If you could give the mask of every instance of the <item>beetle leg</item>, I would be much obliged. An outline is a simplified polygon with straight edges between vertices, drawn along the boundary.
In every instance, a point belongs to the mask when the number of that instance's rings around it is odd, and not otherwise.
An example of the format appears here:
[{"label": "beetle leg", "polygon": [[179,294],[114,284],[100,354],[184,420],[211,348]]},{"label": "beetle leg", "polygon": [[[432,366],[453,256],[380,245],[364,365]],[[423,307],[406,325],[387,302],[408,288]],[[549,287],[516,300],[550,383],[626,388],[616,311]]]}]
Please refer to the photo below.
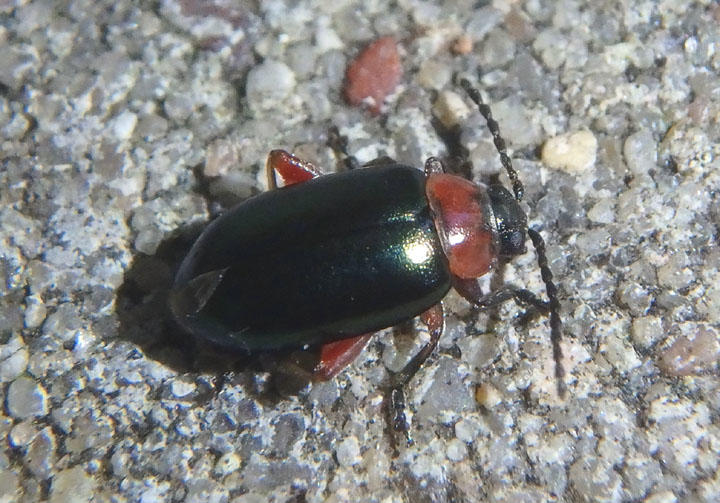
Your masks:
[{"label": "beetle leg", "polygon": [[328,136],[327,145],[334,151],[336,156],[342,158],[343,163],[348,170],[356,169],[360,167],[360,165],[356,158],[348,153],[347,148],[347,138],[341,135],[338,128],[335,126],[331,126],[328,132]]},{"label": "beetle leg", "polygon": [[477,278],[469,278],[469,279],[453,276],[452,280],[452,284],[455,291],[472,304],[474,304],[475,300],[483,297],[482,289]]},{"label": "beetle leg", "polygon": [[424,169],[426,177],[430,177],[431,175],[445,173],[445,166],[439,158],[434,157],[430,157],[425,161]]},{"label": "beetle leg", "polygon": [[397,164],[398,162],[388,156],[382,156],[378,158],[370,161],[362,165],[362,167],[380,167]]},{"label": "beetle leg", "polygon": [[430,340],[405,366],[400,372],[394,374],[389,399],[389,405],[390,421],[395,431],[404,433],[409,444],[413,443],[408,433],[409,427],[405,414],[405,399],[403,389],[415,375],[436,347],[443,332],[444,320],[442,303],[438,303],[420,315],[420,319],[428,328],[430,335]]},{"label": "beetle leg", "polygon": [[277,188],[277,181],[275,177],[277,171],[286,186],[304,182],[323,174],[311,163],[303,160],[283,150],[272,150],[269,154],[266,163],[266,170],[268,181],[268,187],[272,189]]},{"label": "beetle leg", "polygon": [[[560,307],[556,297],[556,290],[551,276],[547,282],[550,301],[545,301],[541,299],[531,291],[510,285],[483,296],[477,279],[453,278],[453,286],[457,292],[472,304],[480,308],[485,309],[496,306],[512,298],[517,304],[530,306],[549,318],[551,327],[551,340],[553,351],[553,358],[555,362],[555,375],[557,382],[557,388],[559,396],[563,396],[565,392],[564,376],[565,372],[562,362],[562,350],[560,345],[561,331],[561,324],[558,312]],[[536,233],[532,230],[534,239],[538,239]],[[545,259],[544,269],[549,272]],[[544,247],[541,252],[544,258]]]},{"label": "beetle leg", "polygon": [[469,302],[479,308],[485,309],[497,306],[508,300],[513,299],[519,304],[533,307],[538,311],[546,315],[550,312],[551,304],[539,298],[531,291],[510,285],[505,286],[498,290],[487,294],[483,294],[478,281],[474,278],[468,279],[453,277],[453,288],[464,298]]},{"label": "beetle leg", "polygon": [[328,380],[334,377],[355,359],[364,348],[373,334],[373,333],[356,336],[348,339],[344,339],[325,344],[321,348],[320,361],[313,371],[313,377],[320,380]]}]

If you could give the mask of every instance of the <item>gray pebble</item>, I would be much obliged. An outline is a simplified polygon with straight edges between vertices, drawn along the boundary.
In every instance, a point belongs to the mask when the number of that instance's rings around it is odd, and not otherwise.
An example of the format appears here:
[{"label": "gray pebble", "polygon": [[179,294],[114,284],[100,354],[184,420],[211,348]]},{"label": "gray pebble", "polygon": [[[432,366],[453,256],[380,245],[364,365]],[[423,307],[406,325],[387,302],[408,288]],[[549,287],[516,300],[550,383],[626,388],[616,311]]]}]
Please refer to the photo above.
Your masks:
[{"label": "gray pebble", "polygon": [[48,413],[47,393],[41,384],[29,377],[19,377],[9,385],[6,401],[7,409],[11,416],[18,419],[43,416]]}]

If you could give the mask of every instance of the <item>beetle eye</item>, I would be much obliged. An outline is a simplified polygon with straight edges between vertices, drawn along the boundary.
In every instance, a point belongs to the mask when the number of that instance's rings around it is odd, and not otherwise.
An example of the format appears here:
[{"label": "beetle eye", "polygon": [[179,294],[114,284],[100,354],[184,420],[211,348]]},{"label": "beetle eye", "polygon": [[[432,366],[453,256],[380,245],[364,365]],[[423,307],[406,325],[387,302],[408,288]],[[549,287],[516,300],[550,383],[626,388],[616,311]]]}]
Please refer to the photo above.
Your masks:
[{"label": "beetle eye", "polygon": [[526,238],[524,229],[516,229],[503,232],[500,233],[500,247],[499,254],[505,256],[512,256],[524,254],[526,250],[525,242]]}]

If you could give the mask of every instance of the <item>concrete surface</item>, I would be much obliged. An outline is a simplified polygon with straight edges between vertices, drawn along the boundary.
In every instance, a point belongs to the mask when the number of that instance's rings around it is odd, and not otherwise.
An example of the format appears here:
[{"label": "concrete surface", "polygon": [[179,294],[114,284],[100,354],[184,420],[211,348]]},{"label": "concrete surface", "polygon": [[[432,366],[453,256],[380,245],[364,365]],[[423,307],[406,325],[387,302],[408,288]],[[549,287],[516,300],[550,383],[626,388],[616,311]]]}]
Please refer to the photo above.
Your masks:
[{"label": "concrete surface", "polygon": [[[312,0],[245,2],[191,0],[146,2],[1,0],[0,5],[0,390],[0,501],[107,502],[496,501],[711,502],[720,500],[720,443],[718,190],[720,183],[720,8],[716,2],[675,0],[475,2]],[[325,143],[329,125],[338,125],[361,162],[384,154],[419,167],[430,154],[453,159],[431,118],[461,126],[448,138],[468,149],[475,179],[490,177],[501,169],[484,122],[452,78],[456,75],[471,77],[492,107],[524,184],[530,224],[542,232],[561,295],[568,396],[556,396],[547,320],[522,318],[524,309],[511,303],[479,314],[453,293],[446,299],[447,325],[440,348],[407,389],[415,445],[394,453],[381,406],[389,371],[399,369],[424,339],[407,329],[380,332],[360,358],[334,381],[310,386],[278,386],[256,361],[219,355],[183,336],[167,315],[166,298],[174,268],[202,224],[231,204],[265,189],[264,159],[270,148],[287,148],[333,172],[338,164]],[[346,64],[369,42],[384,34],[397,38],[402,53],[403,81],[379,117],[345,103],[341,95]],[[508,264],[493,285],[504,281],[543,291],[532,251]]]}]

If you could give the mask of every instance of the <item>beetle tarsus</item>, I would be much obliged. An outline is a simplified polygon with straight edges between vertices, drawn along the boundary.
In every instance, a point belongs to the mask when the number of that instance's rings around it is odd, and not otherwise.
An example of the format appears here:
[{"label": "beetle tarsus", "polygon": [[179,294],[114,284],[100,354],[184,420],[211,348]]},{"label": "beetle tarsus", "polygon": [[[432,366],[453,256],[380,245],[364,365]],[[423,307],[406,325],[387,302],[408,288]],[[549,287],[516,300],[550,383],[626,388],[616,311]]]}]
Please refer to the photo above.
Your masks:
[{"label": "beetle tarsus", "polygon": [[542,300],[532,292],[525,289],[509,286],[482,296],[477,296],[481,291],[479,287],[475,288],[477,281],[456,279],[453,286],[459,294],[472,304],[481,309],[488,309],[499,305],[511,299],[520,305],[530,306],[550,319],[551,330],[551,341],[553,349],[553,359],[555,363],[555,377],[557,381],[558,393],[561,397],[564,396],[565,390],[564,380],[565,372],[562,362],[562,351],[560,343],[562,338],[562,325],[559,313],[560,304],[557,298],[557,289],[552,279],[552,274],[548,266],[542,239],[536,231],[529,229],[528,233],[535,246],[541,270],[541,276],[546,285],[549,301]]},{"label": "beetle tarsus", "polygon": [[421,321],[427,326],[430,333],[430,341],[397,373],[393,375],[392,386],[389,396],[389,404],[390,422],[395,433],[403,433],[406,438],[409,447],[413,442],[409,434],[409,427],[405,413],[405,405],[404,388],[416,374],[423,364],[436,348],[444,327],[443,305],[439,303],[430,308],[420,315]]},{"label": "beetle tarsus", "polygon": [[336,156],[342,159],[342,161],[345,167],[350,170],[360,168],[360,163],[356,158],[348,153],[347,145],[348,143],[346,137],[341,135],[337,126],[333,126],[329,127],[327,145],[334,151]]},{"label": "beetle tarsus", "polygon": [[551,310],[550,303],[539,298],[532,292],[526,289],[508,286],[496,291],[488,294],[480,298],[465,298],[477,307],[483,309],[491,308],[499,305],[512,298],[517,304],[525,306],[531,306],[539,312],[547,316]]},{"label": "beetle tarsus", "polygon": [[401,386],[394,386],[391,390],[389,395],[390,399],[389,407],[390,423],[395,434],[403,434],[406,440],[406,443],[408,447],[412,446],[414,442],[409,433],[410,428],[405,413],[405,398],[403,390]]},{"label": "beetle tarsus", "polygon": [[561,322],[558,311],[559,307],[559,303],[550,301],[545,301],[539,298],[533,293],[525,289],[515,288],[505,288],[477,299],[473,299],[464,295],[459,291],[466,299],[478,308],[485,309],[497,306],[512,298],[517,303],[523,305],[529,305],[538,312],[550,318],[551,332],[551,341],[553,349],[553,359],[555,363],[555,376],[557,383],[558,395],[563,397],[565,393],[565,387],[564,380],[565,372],[562,363],[562,350],[560,345],[561,337]]}]

